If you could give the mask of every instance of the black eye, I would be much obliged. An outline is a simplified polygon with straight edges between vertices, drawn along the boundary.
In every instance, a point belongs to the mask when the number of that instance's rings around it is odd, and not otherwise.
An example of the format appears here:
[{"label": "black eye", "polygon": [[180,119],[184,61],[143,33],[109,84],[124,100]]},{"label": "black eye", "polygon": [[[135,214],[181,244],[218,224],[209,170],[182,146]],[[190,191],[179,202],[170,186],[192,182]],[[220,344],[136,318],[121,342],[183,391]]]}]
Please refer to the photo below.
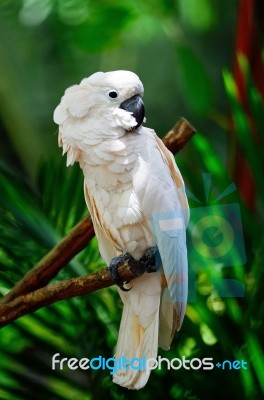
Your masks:
[{"label": "black eye", "polygon": [[113,99],[118,97],[118,93],[114,90],[110,90],[112,91],[109,91],[108,96]]}]

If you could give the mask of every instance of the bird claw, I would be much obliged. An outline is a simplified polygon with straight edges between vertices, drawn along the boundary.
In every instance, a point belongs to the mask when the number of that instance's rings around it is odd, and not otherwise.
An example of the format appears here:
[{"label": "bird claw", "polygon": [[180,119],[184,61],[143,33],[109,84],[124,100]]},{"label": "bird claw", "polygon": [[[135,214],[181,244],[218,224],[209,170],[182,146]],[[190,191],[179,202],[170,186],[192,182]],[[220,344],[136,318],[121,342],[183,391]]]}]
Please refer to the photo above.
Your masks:
[{"label": "bird claw", "polygon": [[141,257],[139,261],[134,259],[129,253],[115,257],[111,261],[109,267],[109,274],[111,278],[119,288],[123,291],[129,291],[132,287],[126,289],[123,285],[130,282],[123,282],[120,277],[118,273],[118,268],[126,261],[128,262],[131,270],[133,273],[141,275],[144,271],[148,273],[155,272],[160,268],[161,262],[160,255],[157,247],[152,247],[147,250],[145,254]]},{"label": "bird claw", "polygon": [[118,273],[118,269],[124,262],[129,260],[133,258],[132,257],[129,253],[126,253],[126,254],[119,256],[113,258],[110,263],[109,268],[109,274],[111,278],[119,288],[123,291],[128,291],[132,289],[130,288],[125,288],[123,284],[128,282],[123,282],[120,278],[119,274]]},{"label": "bird claw", "polygon": [[139,261],[143,264],[144,264],[145,270],[148,273],[157,272],[161,265],[161,260],[159,252],[157,247],[150,247],[140,259]]}]

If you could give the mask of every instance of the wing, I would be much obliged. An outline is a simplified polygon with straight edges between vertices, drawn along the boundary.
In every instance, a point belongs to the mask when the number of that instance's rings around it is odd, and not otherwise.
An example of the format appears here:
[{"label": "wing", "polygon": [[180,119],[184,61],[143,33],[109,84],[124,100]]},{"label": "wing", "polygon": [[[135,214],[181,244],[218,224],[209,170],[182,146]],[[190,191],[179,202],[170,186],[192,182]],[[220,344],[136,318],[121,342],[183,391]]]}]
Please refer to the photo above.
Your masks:
[{"label": "wing", "polygon": [[[161,212],[155,212],[152,216],[152,222],[156,239],[162,262],[164,274],[166,281],[167,287],[164,291],[162,301],[163,306],[161,310],[161,316],[164,309],[164,313],[168,307],[168,302],[172,302],[176,313],[175,326],[178,331],[181,326],[185,312],[187,300],[188,282],[188,266],[186,242],[186,229],[189,219],[189,208],[183,180],[179,170],[176,164],[173,156],[160,139],[156,135],[156,140],[160,154],[164,162],[168,167],[176,189],[174,202],[168,201],[169,209]],[[176,206],[173,209],[172,205]]]},{"label": "wing", "polygon": [[162,262],[164,274],[167,286],[163,292],[162,303],[173,302],[176,313],[176,326],[178,331],[181,326],[185,312],[187,300],[188,280],[188,268],[186,242],[186,237],[184,219],[182,212],[174,210],[160,213],[154,213],[152,217],[152,222],[157,244]]},{"label": "wing", "polygon": [[109,266],[111,259],[116,256],[122,252],[122,250],[115,239],[110,233],[110,232],[106,230],[100,219],[100,213],[99,213],[95,202],[88,192],[85,182],[84,183],[84,194],[86,203],[90,213],[92,219],[95,232],[98,240],[99,250],[102,257]]},{"label": "wing", "polygon": [[168,166],[179,195],[179,198],[183,212],[185,221],[185,225],[187,226],[189,221],[190,215],[189,207],[187,198],[185,190],[185,185],[182,177],[178,167],[172,154],[167,148],[164,144],[162,140],[156,135],[156,139],[158,147],[164,160]]}]

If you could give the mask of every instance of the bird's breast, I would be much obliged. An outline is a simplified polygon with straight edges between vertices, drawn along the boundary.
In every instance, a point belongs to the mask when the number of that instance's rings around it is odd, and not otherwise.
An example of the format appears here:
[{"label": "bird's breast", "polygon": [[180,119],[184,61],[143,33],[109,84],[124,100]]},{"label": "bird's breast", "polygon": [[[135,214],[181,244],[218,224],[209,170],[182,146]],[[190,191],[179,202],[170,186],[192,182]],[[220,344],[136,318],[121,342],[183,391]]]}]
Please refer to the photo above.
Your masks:
[{"label": "bird's breast", "polygon": [[85,181],[89,194],[93,199],[102,224],[111,234],[119,244],[122,249],[131,253],[135,258],[139,258],[145,251],[149,247],[153,246],[153,236],[149,223],[144,217],[142,209],[142,203],[135,189],[135,180],[140,179],[139,174],[139,169],[141,169],[142,159],[146,146],[143,142],[144,138],[140,135],[134,134],[128,134],[127,136],[118,140],[110,141],[105,141],[93,147],[86,154],[86,162],[80,163],[84,173]]}]

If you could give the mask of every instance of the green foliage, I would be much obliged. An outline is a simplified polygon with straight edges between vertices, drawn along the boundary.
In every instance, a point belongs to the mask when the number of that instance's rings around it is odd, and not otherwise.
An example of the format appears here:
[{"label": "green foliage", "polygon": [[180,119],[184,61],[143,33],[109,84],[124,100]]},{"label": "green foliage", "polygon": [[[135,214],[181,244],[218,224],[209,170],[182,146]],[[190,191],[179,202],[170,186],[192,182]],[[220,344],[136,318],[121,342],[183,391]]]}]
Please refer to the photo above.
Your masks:
[{"label": "green foliage", "polygon": [[[244,71],[244,75],[248,82],[248,87],[247,96],[249,103],[249,112],[252,113],[253,121],[248,118],[238,100],[238,96],[235,83],[230,73],[226,71],[224,73],[224,79],[227,92],[232,112],[235,128],[242,151],[245,155],[248,162],[256,183],[262,204],[264,204],[264,182],[261,172],[264,168],[264,161],[258,151],[258,147],[263,148],[264,144],[263,130],[264,126],[263,116],[264,108],[263,100],[260,94],[254,85],[252,80],[246,59],[240,57],[240,63]],[[253,130],[253,135],[249,133]]]},{"label": "green foliage", "polygon": [[[4,398],[8,398],[9,394],[16,398],[33,398],[37,386],[42,388],[37,398],[83,398],[79,383],[86,390],[91,390],[91,377],[87,374],[75,374],[66,382],[61,374],[51,371],[49,361],[54,353],[59,352],[66,357],[103,354],[111,355],[117,332],[117,324],[120,308],[116,306],[116,293],[111,289],[102,293],[75,299],[53,305],[21,319],[15,323],[3,329],[0,346],[1,352],[1,373],[0,384]],[[26,273],[66,232],[67,228],[77,223],[86,211],[82,190],[83,181],[78,167],[66,169],[63,161],[56,165],[54,162],[41,165],[38,178],[38,193],[36,193],[23,181],[21,176],[13,174],[2,166],[0,175],[1,197],[1,246],[0,261],[1,265],[0,288],[2,294]],[[84,274],[91,270],[102,268],[103,263],[99,256],[96,241],[92,241],[88,247],[67,267],[60,273],[59,279],[64,279],[77,274]],[[43,374],[47,375],[45,381],[39,383]],[[83,265],[89,265],[88,271]]]}]

